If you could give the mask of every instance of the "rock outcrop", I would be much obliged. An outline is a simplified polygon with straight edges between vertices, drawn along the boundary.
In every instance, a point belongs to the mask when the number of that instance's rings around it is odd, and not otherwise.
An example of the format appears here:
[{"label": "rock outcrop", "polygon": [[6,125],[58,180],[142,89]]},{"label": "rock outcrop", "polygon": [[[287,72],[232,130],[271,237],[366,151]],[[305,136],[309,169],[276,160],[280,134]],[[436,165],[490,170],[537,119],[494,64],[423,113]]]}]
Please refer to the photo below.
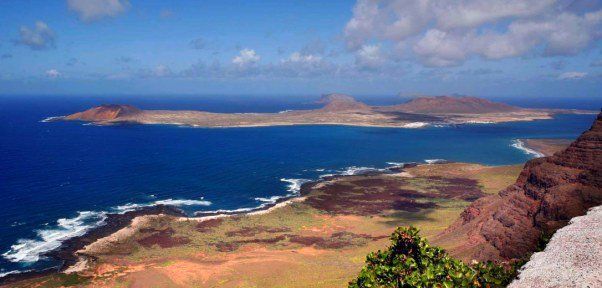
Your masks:
[{"label": "rock outcrop", "polygon": [[474,97],[462,97],[440,96],[434,97],[419,97],[411,100],[403,104],[387,107],[385,109],[411,113],[434,114],[468,114],[493,113],[519,111],[521,108],[501,103],[489,101],[490,100]]},{"label": "rock outcrop", "polygon": [[574,217],[584,215],[589,208],[602,204],[602,112],[598,116],[590,130],[586,131],[566,149],[549,157],[539,158],[528,161],[515,184],[501,191],[498,195],[482,198],[474,202],[461,214],[461,218],[435,239],[435,243],[448,243],[452,239],[461,245],[451,245],[451,253],[466,260],[507,260],[524,258],[537,249],[538,242],[543,235],[550,235],[565,225]]},{"label": "rock outcrop", "polygon": [[546,288],[551,287],[602,287],[602,275],[601,271],[602,263],[602,206],[598,206],[591,209],[586,215],[573,218],[570,224],[558,230],[554,235],[543,252],[535,253],[526,264],[522,267],[517,279],[507,286],[511,288],[532,287]]},{"label": "rock outcrop", "polygon": [[77,120],[97,122],[100,121],[107,121],[114,120],[120,117],[131,116],[142,112],[142,110],[130,105],[105,104],[105,105],[98,106],[85,111],[72,114],[65,117],[65,119],[70,120]]}]

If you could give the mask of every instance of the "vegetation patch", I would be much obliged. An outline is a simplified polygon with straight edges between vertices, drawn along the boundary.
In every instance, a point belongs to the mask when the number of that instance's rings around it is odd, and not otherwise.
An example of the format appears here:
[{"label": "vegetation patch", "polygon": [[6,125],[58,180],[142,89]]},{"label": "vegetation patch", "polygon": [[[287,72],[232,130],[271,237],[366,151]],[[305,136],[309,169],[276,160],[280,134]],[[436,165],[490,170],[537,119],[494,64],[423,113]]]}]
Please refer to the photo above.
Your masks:
[{"label": "vegetation patch", "polygon": [[251,237],[261,233],[274,233],[291,232],[290,228],[286,227],[271,227],[263,226],[259,225],[261,226],[246,227],[242,227],[241,229],[226,232],[226,236],[231,237]]},{"label": "vegetation patch", "polygon": [[391,235],[391,245],[386,250],[371,253],[367,256],[366,265],[359,274],[357,278],[349,283],[349,288],[370,287],[389,287],[393,288],[414,287],[505,287],[517,276],[517,267],[508,268],[491,262],[483,263],[466,264],[449,256],[443,249],[435,246],[430,246],[426,240],[419,236],[419,230],[413,227],[400,227]]},{"label": "vegetation patch", "polygon": [[148,236],[142,238],[137,241],[141,246],[148,248],[157,245],[162,248],[169,248],[177,246],[181,246],[190,243],[190,239],[186,237],[175,237],[172,235],[176,232],[172,228],[168,228],[160,230],[157,230],[152,228],[148,228],[140,232],[151,232],[152,234]]}]

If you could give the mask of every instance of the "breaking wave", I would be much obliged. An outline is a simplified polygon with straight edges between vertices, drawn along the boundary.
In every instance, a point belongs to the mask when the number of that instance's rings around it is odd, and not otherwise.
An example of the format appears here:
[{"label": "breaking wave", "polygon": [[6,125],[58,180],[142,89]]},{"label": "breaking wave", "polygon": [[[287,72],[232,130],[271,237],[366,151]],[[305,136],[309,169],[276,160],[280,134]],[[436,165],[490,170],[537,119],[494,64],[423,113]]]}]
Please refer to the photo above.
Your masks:
[{"label": "breaking wave", "polygon": [[519,139],[514,139],[512,142],[512,144],[510,146],[520,150],[524,152],[525,154],[533,156],[533,158],[538,158],[546,156],[542,153],[535,150],[529,148],[525,146],[525,143]]},{"label": "breaking wave", "polygon": [[36,231],[37,237],[34,239],[19,239],[16,244],[11,246],[10,250],[2,254],[3,257],[12,262],[35,262],[39,260],[43,254],[53,250],[59,248],[64,241],[74,237],[81,236],[91,229],[105,224],[107,216],[105,212],[83,211],[78,213],[78,216],[71,218],[63,218],[59,219],[54,227],[49,229],[41,229]]},{"label": "breaking wave", "polygon": [[40,122],[44,122],[42,123],[57,121],[62,119],[66,116],[51,116],[53,117],[48,117],[42,120],[40,120]]},{"label": "breaking wave", "polygon": [[[41,259],[43,255],[60,247],[64,241],[75,237],[82,236],[92,229],[104,225],[109,212],[103,211],[80,211],[76,217],[72,218],[62,218],[57,220],[55,225],[50,228],[37,230],[35,239],[20,239],[6,252],[2,254],[4,258],[12,262],[29,263],[35,262]],[[171,199],[159,200],[151,203],[143,204],[128,204],[115,207],[111,209],[111,213],[116,213],[121,214],[139,209],[158,205],[177,206],[209,206],[212,202],[200,199],[202,200],[187,200]]]},{"label": "breaking wave", "polygon": [[425,159],[424,162],[428,164],[440,164],[447,163],[448,161],[444,159]]},{"label": "breaking wave", "polygon": [[143,208],[157,206],[157,205],[174,206],[178,207],[183,206],[209,206],[212,204],[210,201],[204,200],[201,196],[200,200],[182,199],[171,199],[159,200],[152,202],[143,204],[135,203],[130,203],[123,205],[118,206],[113,209],[121,214]]}]

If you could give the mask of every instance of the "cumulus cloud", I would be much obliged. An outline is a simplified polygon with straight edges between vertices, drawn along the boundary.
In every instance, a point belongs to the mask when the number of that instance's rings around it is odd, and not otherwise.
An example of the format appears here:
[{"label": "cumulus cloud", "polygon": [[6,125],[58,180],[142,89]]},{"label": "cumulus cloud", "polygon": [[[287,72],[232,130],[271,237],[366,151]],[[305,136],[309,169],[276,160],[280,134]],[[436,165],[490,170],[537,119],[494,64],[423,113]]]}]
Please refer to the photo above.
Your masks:
[{"label": "cumulus cloud", "polygon": [[381,47],[378,45],[364,45],[356,52],[355,59],[355,64],[361,69],[376,69],[380,67],[384,63],[384,59],[381,52]]},{"label": "cumulus cloud", "polygon": [[80,20],[84,22],[92,22],[108,17],[115,17],[127,11],[131,6],[128,0],[67,0],[68,8],[77,13]]},{"label": "cumulus cloud", "polygon": [[522,56],[531,53],[547,56],[576,54],[593,46],[601,38],[602,10],[597,6],[587,6],[589,9],[576,9],[574,5],[566,5],[566,0],[491,0],[487,1],[471,0],[425,0],[413,1],[399,0],[383,1],[359,0],[354,7],[353,16],[347,23],[344,33],[348,48],[355,51],[360,50],[366,44],[372,45],[376,42],[390,42],[396,57],[415,58],[427,66],[452,66],[461,64],[470,57],[477,56],[487,59],[497,59]]},{"label": "cumulus cloud", "polygon": [[46,71],[45,72],[45,76],[52,79],[61,77],[61,73],[56,69],[50,69]]},{"label": "cumulus cloud", "polygon": [[41,21],[37,21],[32,29],[26,26],[22,26],[19,31],[19,38],[15,42],[16,44],[23,45],[27,46],[33,50],[42,50],[55,47],[55,34],[46,23]]},{"label": "cumulus cloud", "polygon": [[232,59],[232,63],[237,65],[239,66],[243,66],[252,65],[260,61],[261,58],[254,50],[245,48],[240,51],[239,54]]},{"label": "cumulus cloud", "polygon": [[581,79],[587,76],[587,74],[588,73],[584,72],[570,71],[572,72],[567,72],[563,73],[558,76],[558,79],[563,80],[574,80]]}]

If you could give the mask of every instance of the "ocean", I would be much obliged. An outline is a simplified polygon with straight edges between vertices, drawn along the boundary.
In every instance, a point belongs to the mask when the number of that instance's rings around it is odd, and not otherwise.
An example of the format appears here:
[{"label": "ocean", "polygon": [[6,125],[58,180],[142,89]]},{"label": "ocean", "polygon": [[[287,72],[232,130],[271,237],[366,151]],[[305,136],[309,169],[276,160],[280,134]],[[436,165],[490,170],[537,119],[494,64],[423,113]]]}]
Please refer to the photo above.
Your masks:
[{"label": "ocean", "polygon": [[[351,174],[371,169],[379,169],[399,163],[440,159],[496,165],[523,163],[534,156],[513,146],[518,138],[574,138],[591,125],[595,115],[560,115],[552,120],[495,124],[480,124],[410,129],[333,126],[303,126],[248,128],[195,128],[159,125],[94,126],[79,122],[42,122],[47,117],[65,115],[104,103],[131,104],[143,109],[197,109],[218,112],[275,112],[292,109],[307,109],[317,107],[312,101],[319,97],[241,97],[227,96],[199,97],[124,97],[24,96],[0,96],[0,275],[56,267],[62,263],[44,257],[43,253],[56,248],[66,239],[85,233],[88,229],[103,224],[107,213],[121,213],[140,207],[162,204],[175,205],[190,215],[200,211],[244,210],[272,203],[278,198],[298,193],[300,184],[327,174]],[[600,109],[599,100],[580,103],[567,100],[553,105],[567,108]],[[542,107],[541,103],[528,103],[514,99],[513,104]],[[566,107],[574,102],[577,107]]]}]

